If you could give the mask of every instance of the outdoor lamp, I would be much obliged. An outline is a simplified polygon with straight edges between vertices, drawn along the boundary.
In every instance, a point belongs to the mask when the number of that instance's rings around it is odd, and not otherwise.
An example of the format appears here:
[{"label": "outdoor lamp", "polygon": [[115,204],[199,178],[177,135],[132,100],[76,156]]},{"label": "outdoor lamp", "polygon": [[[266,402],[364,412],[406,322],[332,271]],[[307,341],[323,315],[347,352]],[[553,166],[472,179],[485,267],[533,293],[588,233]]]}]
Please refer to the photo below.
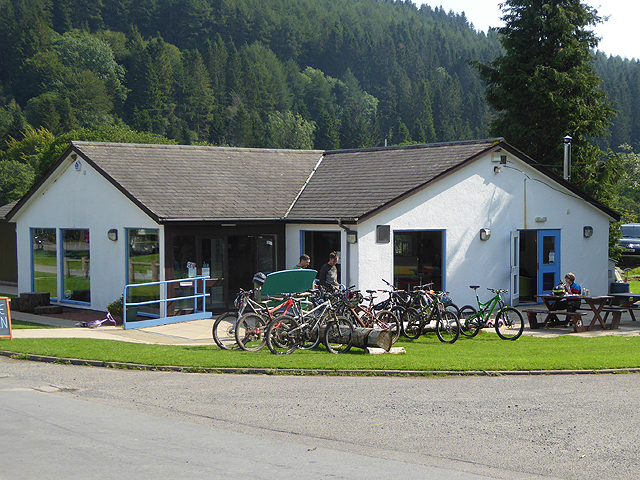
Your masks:
[{"label": "outdoor lamp", "polygon": [[117,242],[118,233],[117,229],[109,229],[107,235],[108,239],[115,242],[116,240]]},{"label": "outdoor lamp", "polygon": [[489,240],[491,233],[490,229],[486,228],[482,228],[481,230],[480,228],[480,239],[483,241]]},{"label": "outdoor lamp", "polygon": [[347,243],[352,244],[358,243],[357,242],[357,231],[352,230],[348,230],[346,234],[346,237]]},{"label": "outdoor lamp", "polygon": [[593,234],[593,227],[589,226],[584,226],[583,231],[583,236],[586,238],[588,238],[592,236]]}]

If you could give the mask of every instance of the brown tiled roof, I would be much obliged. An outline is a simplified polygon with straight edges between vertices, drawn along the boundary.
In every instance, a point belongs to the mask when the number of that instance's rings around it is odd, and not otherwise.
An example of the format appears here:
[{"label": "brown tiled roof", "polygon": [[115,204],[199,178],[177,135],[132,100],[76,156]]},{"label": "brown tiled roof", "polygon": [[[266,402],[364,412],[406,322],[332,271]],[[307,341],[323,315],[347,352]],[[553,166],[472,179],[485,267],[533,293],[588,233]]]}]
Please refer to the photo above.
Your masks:
[{"label": "brown tiled roof", "polygon": [[5,220],[5,218],[9,212],[18,202],[17,200],[15,201],[2,206],[0,206],[0,220]]},{"label": "brown tiled roof", "polygon": [[359,150],[326,152],[322,162],[287,217],[293,220],[316,219],[337,219],[346,220],[360,218],[408,194],[469,160],[484,151],[489,149],[501,139],[486,140]]},{"label": "brown tiled roof", "polygon": [[264,219],[283,218],[322,155],[321,151],[252,149],[212,147],[74,142],[72,146],[85,160],[99,170],[115,185],[158,221],[187,220]]}]

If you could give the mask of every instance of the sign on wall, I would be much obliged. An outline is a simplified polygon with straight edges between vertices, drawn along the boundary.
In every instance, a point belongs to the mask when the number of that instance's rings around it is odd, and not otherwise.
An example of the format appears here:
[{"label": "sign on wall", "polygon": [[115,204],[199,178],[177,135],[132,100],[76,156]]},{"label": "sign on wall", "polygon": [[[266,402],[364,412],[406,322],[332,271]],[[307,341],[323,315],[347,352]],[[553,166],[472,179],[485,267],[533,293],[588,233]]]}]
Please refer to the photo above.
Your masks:
[{"label": "sign on wall", "polygon": [[0,297],[0,338],[8,337],[8,338],[12,339],[11,323],[9,303],[9,298],[5,297]]}]

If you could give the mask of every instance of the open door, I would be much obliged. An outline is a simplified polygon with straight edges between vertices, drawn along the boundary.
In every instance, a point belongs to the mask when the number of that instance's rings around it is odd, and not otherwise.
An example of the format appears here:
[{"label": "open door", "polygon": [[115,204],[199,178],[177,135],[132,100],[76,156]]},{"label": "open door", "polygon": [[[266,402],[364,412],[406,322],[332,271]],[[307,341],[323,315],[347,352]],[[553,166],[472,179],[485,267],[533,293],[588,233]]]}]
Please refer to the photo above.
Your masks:
[{"label": "open door", "polygon": [[561,260],[560,255],[560,230],[538,230],[538,294],[550,294],[553,287],[559,283],[561,278],[560,269]]},{"label": "open door", "polygon": [[518,306],[520,293],[519,289],[520,255],[520,231],[511,231],[510,236],[510,306]]}]

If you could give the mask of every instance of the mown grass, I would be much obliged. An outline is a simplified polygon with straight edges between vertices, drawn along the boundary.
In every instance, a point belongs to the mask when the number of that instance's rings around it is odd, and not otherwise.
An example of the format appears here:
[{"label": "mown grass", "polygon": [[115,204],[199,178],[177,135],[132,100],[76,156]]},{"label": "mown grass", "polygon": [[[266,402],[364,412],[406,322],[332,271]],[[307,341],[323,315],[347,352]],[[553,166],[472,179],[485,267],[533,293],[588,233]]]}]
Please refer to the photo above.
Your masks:
[{"label": "mown grass", "polygon": [[266,348],[260,352],[224,351],[215,346],[172,346],[135,344],[117,341],[82,339],[0,339],[0,350],[58,357],[164,366],[170,365],[196,368],[232,368],[360,370],[474,371],[489,370],[560,370],[571,369],[590,370],[640,367],[640,336],[630,337],[606,336],[591,338],[564,336],[553,338],[522,337],[515,342],[500,340],[495,334],[485,333],[473,339],[461,339],[453,345],[440,343],[432,333],[413,341],[401,340],[396,346],[405,347],[405,355],[366,355],[361,349],[354,349],[346,355],[332,355],[322,348],[312,351],[296,351],[292,355],[274,356]]}]

